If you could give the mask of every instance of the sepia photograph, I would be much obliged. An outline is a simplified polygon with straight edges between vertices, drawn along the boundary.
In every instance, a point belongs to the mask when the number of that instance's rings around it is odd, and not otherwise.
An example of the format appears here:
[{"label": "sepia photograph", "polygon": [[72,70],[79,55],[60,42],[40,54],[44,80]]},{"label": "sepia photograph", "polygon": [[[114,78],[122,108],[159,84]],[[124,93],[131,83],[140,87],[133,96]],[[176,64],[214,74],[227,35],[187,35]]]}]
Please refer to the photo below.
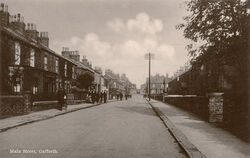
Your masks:
[{"label": "sepia photograph", "polygon": [[250,158],[250,0],[0,0],[0,158]]}]

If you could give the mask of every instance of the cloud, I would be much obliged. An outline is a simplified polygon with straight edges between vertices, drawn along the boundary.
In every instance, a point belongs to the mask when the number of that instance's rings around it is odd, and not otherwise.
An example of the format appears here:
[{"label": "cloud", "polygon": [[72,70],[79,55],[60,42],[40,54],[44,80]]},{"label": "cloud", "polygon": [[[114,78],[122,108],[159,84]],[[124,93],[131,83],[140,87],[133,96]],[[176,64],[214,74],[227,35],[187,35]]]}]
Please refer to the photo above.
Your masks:
[{"label": "cloud", "polygon": [[116,32],[120,32],[125,31],[141,33],[145,34],[149,34],[153,35],[159,33],[163,30],[163,22],[159,19],[151,19],[148,14],[147,14],[143,12],[142,13],[138,13],[134,19],[130,19],[126,21],[128,22],[122,22],[124,21],[118,18],[115,18],[110,21],[107,22],[108,27],[112,30]]},{"label": "cloud", "polygon": [[157,34],[163,30],[163,25],[160,19],[153,19],[149,17],[146,13],[138,13],[134,19],[130,19],[125,22],[123,20],[116,18],[112,20],[107,22],[107,26],[113,30],[111,36],[119,36],[122,40],[118,42],[110,43],[101,39],[98,34],[91,32],[86,34],[84,37],[74,36],[64,41],[54,43],[53,46],[56,47],[61,44],[60,48],[61,46],[67,46],[74,50],[75,49],[79,50],[80,54],[86,56],[88,60],[92,62],[94,66],[100,66],[104,70],[108,68],[118,73],[125,73],[130,78],[132,82],[135,82],[138,86],[144,82],[148,74],[148,62],[144,59],[144,55],[150,51],[150,52],[155,54],[155,58],[152,62],[152,70],[159,73],[164,74],[169,70],[168,64],[174,63],[175,59],[175,49],[171,46],[165,43],[159,39]]},{"label": "cloud", "polygon": [[124,22],[120,19],[118,18],[114,18],[114,19],[108,22],[107,23],[108,27],[112,29],[113,31],[118,32],[122,32],[120,31],[124,30],[125,26]]}]

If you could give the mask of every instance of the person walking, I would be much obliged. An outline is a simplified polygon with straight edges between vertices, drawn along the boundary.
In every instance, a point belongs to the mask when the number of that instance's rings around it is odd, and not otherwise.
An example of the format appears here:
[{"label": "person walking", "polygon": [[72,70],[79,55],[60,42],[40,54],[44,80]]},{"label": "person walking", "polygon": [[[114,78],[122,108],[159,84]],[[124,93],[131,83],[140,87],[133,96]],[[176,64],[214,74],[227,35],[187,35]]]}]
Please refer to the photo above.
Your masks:
[{"label": "person walking", "polygon": [[62,88],[59,88],[57,95],[58,102],[59,106],[59,110],[63,110],[63,107],[65,103],[64,102],[64,90],[63,92]]},{"label": "person walking", "polygon": [[98,104],[100,99],[100,95],[99,91],[96,91],[96,97],[95,95],[96,101]]},{"label": "person walking", "polygon": [[120,96],[118,92],[116,96],[116,97],[118,101]]},{"label": "person walking", "polygon": [[102,89],[100,96],[100,102],[101,104],[104,100],[104,91]]},{"label": "person walking", "polygon": [[123,98],[123,94],[121,92],[120,94],[120,100],[124,99]]},{"label": "person walking", "polygon": [[125,97],[127,101],[128,98],[128,94],[126,92]]},{"label": "person walking", "polygon": [[104,103],[108,102],[107,101],[107,91],[104,91],[104,95],[103,93],[104,97]]},{"label": "person walking", "polygon": [[95,91],[94,89],[91,93],[91,98],[93,105],[95,102]]}]

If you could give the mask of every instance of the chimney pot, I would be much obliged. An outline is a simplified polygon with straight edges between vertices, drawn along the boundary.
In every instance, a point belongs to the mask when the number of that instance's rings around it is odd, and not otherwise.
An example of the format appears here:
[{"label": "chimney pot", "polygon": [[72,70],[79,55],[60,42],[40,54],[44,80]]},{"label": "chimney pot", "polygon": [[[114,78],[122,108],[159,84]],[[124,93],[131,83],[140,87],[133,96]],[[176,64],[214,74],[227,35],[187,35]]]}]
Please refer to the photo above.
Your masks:
[{"label": "chimney pot", "polygon": [[17,16],[17,22],[20,22],[21,21],[20,17],[21,19],[20,13],[18,13]]},{"label": "chimney pot", "polygon": [[0,11],[4,11],[4,3],[1,3]]},{"label": "chimney pot", "polygon": [[12,22],[12,16],[9,16],[9,22]]},{"label": "chimney pot", "polygon": [[8,12],[8,5],[5,5],[5,12]]}]

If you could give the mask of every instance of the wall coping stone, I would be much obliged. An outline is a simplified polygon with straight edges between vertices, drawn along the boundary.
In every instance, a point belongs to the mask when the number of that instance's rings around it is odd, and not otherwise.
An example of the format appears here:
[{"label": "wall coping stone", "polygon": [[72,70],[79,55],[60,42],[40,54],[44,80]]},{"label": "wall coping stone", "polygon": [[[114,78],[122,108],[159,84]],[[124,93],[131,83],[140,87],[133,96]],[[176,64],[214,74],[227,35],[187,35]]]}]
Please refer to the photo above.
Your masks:
[{"label": "wall coping stone", "polygon": [[166,96],[163,97],[202,97],[204,96],[191,95],[168,95]]},{"label": "wall coping stone", "polygon": [[0,95],[0,98],[23,98],[23,95]]},{"label": "wall coping stone", "polygon": [[212,92],[214,93],[210,93],[206,94],[210,97],[211,96],[221,96],[225,93],[221,92]]}]

